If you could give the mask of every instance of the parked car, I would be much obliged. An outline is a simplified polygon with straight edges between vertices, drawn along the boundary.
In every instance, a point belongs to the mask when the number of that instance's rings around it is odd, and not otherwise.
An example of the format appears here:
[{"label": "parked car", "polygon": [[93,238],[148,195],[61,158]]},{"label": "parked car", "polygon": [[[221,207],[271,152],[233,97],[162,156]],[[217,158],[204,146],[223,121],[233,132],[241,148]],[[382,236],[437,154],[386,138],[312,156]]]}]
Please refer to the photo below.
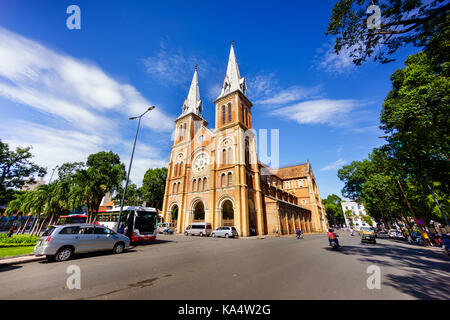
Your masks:
[{"label": "parked car", "polygon": [[361,227],[360,231],[361,241],[362,242],[366,241],[374,243],[376,243],[375,234],[374,229],[371,227]]},{"label": "parked car", "polygon": [[184,233],[186,236],[191,235],[208,236],[211,234],[212,228],[210,223],[193,223],[187,227]]},{"label": "parked car", "polygon": [[105,227],[91,224],[68,224],[66,225],[55,225],[46,230],[37,243],[34,249],[34,254],[37,256],[45,255],[48,260],[65,261],[71,258],[74,254],[101,251],[112,250],[113,253],[118,254],[129,248],[130,240],[125,236]]},{"label": "parked car", "polygon": [[238,237],[238,233],[235,227],[224,226],[218,228],[213,231],[212,230],[211,236],[214,237],[223,237],[227,238],[232,237]]},{"label": "parked car", "polygon": [[399,231],[395,229],[390,229],[388,233],[389,237],[389,238],[399,240],[405,240],[405,238],[402,233],[402,232]]},{"label": "parked car", "polygon": [[173,234],[175,231],[176,226],[175,225],[174,223],[159,223],[158,225],[157,232],[160,233],[169,233]]},{"label": "parked car", "polygon": [[376,238],[384,239],[388,239],[389,237],[388,232],[384,231],[377,231],[375,234]]}]

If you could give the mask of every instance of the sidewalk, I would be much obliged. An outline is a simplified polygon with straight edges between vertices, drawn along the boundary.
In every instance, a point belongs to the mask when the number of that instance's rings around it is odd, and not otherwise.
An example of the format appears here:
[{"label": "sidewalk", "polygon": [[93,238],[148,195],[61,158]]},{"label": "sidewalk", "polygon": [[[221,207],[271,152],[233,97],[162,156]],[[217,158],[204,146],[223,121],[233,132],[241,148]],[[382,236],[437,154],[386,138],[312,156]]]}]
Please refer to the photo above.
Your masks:
[{"label": "sidewalk", "polygon": [[0,268],[5,266],[19,264],[36,261],[45,260],[45,256],[43,256],[37,257],[32,254],[27,254],[29,255],[24,255],[9,257],[0,258]]}]

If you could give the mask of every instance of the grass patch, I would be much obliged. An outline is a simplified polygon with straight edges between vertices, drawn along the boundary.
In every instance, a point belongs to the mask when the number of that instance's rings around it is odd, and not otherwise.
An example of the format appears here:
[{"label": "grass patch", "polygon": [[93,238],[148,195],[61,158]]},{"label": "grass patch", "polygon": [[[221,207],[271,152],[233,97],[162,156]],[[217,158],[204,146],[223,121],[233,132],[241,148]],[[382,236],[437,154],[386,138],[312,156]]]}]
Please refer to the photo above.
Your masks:
[{"label": "grass patch", "polygon": [[14,247],[0,248],[0,258],[13,256],[29,254],[33,252],[34,246],[25,246],[21,247]]}]

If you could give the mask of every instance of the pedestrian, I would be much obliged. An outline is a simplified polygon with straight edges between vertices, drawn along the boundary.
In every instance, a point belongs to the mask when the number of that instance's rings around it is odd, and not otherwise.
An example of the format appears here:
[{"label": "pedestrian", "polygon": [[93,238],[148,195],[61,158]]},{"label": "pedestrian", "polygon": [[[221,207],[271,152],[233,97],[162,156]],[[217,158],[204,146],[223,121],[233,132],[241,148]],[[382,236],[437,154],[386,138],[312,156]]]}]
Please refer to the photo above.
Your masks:
[{"label": "pedestrian", "polygon": [[124,225],[122,222],[119,229],[119,233],[124,234],[124,229],[125,231]]}]

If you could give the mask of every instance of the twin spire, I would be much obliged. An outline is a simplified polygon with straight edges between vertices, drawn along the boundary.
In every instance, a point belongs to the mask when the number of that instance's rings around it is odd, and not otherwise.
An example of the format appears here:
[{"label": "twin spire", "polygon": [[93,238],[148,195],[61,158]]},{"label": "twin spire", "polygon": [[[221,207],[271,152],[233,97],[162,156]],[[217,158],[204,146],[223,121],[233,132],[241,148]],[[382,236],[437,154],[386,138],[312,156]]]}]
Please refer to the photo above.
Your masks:
[{"label": "twin spire", "polygon": [[[217,99],[237,90],[241,91],[245,96],[246,90],[246,85],[245,78],[240,76],[239,69],[237,63],[233,45],[233,41],[232,40],[231,45],[226,74],[223,83],[220,95]],[[196,64],[193,77],[187,98],[184,101],[182,109],[182,115],[193,113],[202,116],[203,107],[199,92],[198,77],[197,65]]]},{"label": "twin spire", "polygon": [[203,107],[202,104],[199,91],[198,78],[197,66],[196,64],[194,73],[189,92],[187,97],[184,101],[182,109],[182,115],[189,113],[194,113],[200,116],[202,116]]}]

